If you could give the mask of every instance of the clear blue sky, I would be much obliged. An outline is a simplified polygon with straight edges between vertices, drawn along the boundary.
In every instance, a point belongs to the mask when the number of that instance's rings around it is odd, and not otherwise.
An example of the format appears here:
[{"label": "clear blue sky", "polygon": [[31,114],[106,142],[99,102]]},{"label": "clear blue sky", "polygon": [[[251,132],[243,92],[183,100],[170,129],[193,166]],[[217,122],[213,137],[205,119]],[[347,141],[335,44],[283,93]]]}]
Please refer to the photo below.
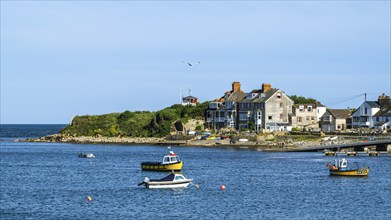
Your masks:
[{"label": "clear blue sky", "polygon": [[[96,114],[140,110],[155,111],[179,102],[179,88],[186,94],[189,87],[202,102],[222,96],[225,91],[230,90],[232,81],[240,81],[245,92],[261,87],[262,83],[271,83],[274,88],[280,88],[289,95],[300,95],[317,99],[331,108],[358,107],[365,99],[358,94],[368,93],[368,99],[374,100],[382,93],[390,93],[390,1],[282,1],[278,2],[264,1],[231,2],[227,1],[135,1],[53,1],[1,1],[1,123],[68,123],[74,115]],[[182,62],[200,63],[191,67]]]}]

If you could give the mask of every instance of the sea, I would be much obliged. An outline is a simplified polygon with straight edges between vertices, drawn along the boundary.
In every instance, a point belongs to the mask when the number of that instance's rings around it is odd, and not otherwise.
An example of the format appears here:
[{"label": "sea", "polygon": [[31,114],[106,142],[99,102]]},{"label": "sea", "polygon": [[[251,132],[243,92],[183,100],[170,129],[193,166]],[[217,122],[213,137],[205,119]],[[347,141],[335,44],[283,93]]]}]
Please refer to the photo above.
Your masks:
[{"label": "sea", "polygon": [[[265,152],[241,148],[184,147],[172,146],[172,150],[184,161],[183,176],[194,179],[187,189],[148,189],[137,185],[146,177],[155,179],[165,177],[167,173],[141,171],[140,163],[144,161],[160,161],[168,151],[167,146],[99,144],[45,143],[17,142],[15,140],[42,136],[56,133],[66,125],[1,125],[0,140],[0,219],[391,219],[391,157],[387,156],[374,157],[362,156],[348,158],[350,162],[370,166],[369,177],[337,177],[329,176],[326,166],[334,158],[325,156],[320,152],[288,153]],[[77,157],[79,152],[92,153],[97,157],[91,159]]]}]

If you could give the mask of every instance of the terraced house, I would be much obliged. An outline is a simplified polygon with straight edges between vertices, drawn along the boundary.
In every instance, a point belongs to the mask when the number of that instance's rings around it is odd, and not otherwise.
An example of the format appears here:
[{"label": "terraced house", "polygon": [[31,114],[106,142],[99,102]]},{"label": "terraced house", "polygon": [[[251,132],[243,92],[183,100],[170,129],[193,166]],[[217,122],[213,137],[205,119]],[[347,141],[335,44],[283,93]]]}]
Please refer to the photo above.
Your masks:
[{"label": "terraced house", "polygon": [[209,107],[206,111],[206,123],[207,127],[218,130],[223,128],[234,129],[237,127],[237,103],[244,98],[245,98],[246,94],[245,92],[241,90],[241,86],[240,82],[233,82],[231,91],[225,92],[223,96],[214,100],[210,102]]},{"label": "terraced house", "polygon": [[238,117],[238,124],[237,129],[241,130],[246,129],[254,130],[258,132],[263,130],[268,131],[277,131],[291,130],[292,126],[289,122],[289,116],[292,112],[292,107],[294,103],[282,90],[274,88],[269,84],[263,83],[261,89],[256,89],[246,94],[246,97],[238,103],[237,107]]}]

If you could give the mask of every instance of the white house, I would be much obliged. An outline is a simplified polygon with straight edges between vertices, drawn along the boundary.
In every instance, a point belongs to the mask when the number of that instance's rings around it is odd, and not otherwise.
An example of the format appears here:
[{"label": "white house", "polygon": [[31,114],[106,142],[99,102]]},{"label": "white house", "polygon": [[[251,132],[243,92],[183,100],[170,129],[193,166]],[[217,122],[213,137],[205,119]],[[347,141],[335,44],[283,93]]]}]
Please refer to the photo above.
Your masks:
[{"label": "white house", "polygon": [[374,126],[375,129],[383,130],[387,130],[391,128],[391,105],[387,105],[382,108],[373,116]]},{"label": "white house", "polygon": [[362,104],[360,106],[353,114],[352,117],[352,128],[358,128],[362,127],[369,128],[374,128],[375,123],[374,118],[373,116],[382,108],[390,104],[391,103],[390,98],[390,97],[384,94],[378,97],[378,101],[366,101]]}]

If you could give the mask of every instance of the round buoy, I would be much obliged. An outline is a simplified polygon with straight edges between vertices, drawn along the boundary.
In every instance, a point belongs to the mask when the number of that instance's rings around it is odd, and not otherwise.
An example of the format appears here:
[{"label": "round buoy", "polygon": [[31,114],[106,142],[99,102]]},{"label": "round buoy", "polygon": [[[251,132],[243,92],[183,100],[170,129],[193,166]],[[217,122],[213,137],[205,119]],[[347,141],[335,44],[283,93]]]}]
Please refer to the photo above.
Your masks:
[{"label": "round buoy", "polygon": [[220,188],[221,190],[225,190],[226,189],[225,185],[221,185]]},{"label": "round buoy", "polygon": [[88,202],[91,202],[92,201],[92,197],[88,196],[87,198]]}]

